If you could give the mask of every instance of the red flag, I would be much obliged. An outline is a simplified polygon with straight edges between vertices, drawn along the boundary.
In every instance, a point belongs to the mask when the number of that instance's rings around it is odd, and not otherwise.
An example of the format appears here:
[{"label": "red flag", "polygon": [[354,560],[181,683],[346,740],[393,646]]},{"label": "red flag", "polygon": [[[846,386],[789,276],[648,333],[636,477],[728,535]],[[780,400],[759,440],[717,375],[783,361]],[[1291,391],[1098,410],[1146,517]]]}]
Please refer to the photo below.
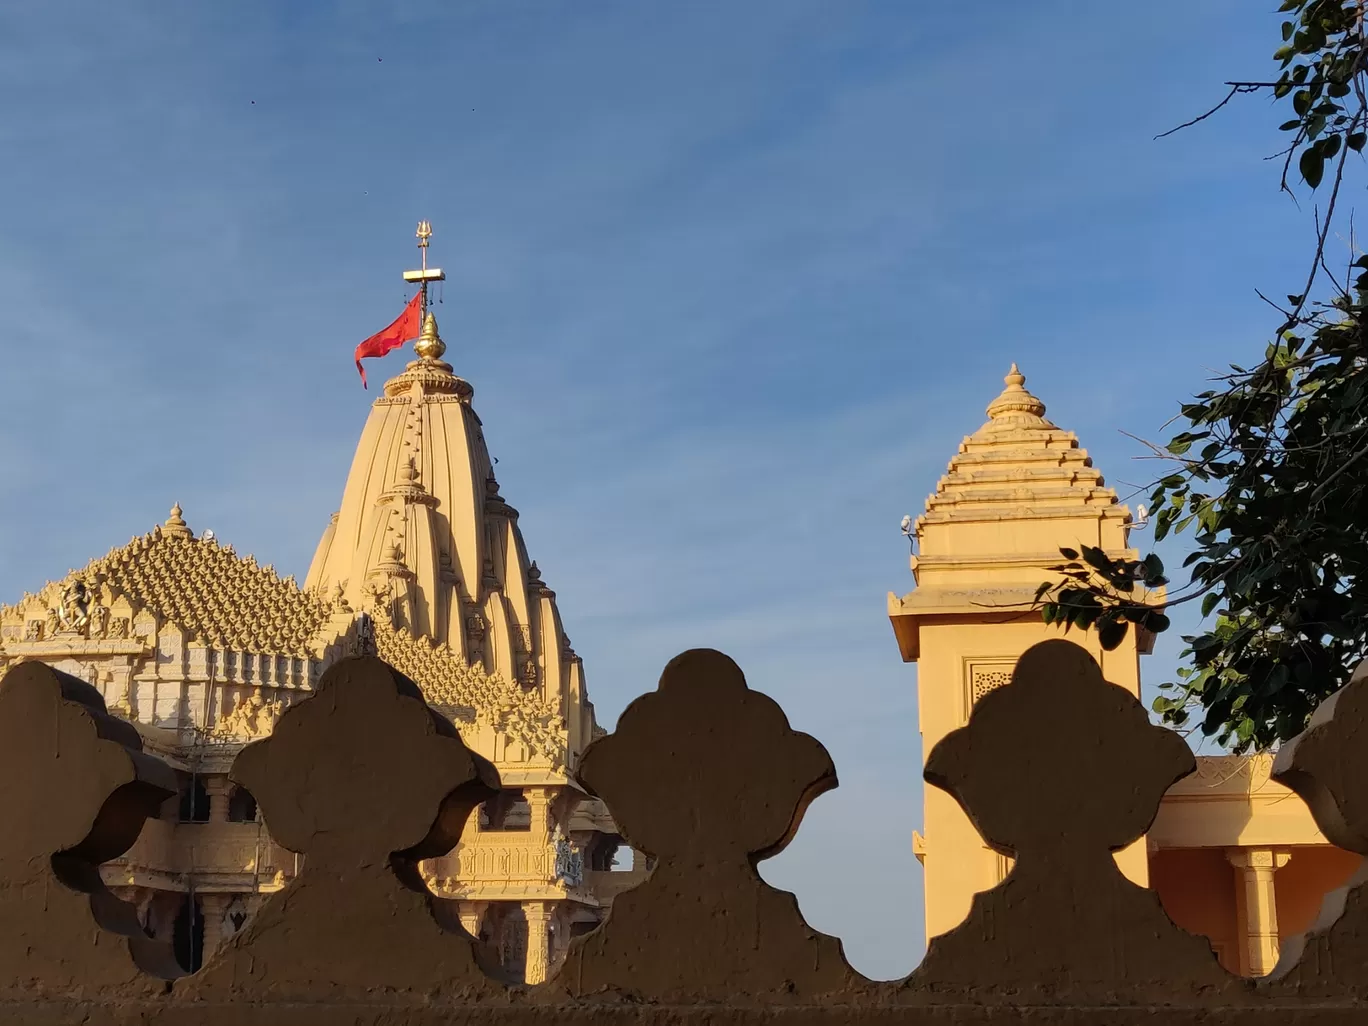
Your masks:
[{"label": "red flag", "polygon": [[355,350],[356,365],[364,386],[368,389],[365,372],[361,363],[362,358],[381,357],[401,346],[406,342],[419,336],[421,329],[422,292],[420,290],[409,302],[403,312],[392,324],[362,342]]}]

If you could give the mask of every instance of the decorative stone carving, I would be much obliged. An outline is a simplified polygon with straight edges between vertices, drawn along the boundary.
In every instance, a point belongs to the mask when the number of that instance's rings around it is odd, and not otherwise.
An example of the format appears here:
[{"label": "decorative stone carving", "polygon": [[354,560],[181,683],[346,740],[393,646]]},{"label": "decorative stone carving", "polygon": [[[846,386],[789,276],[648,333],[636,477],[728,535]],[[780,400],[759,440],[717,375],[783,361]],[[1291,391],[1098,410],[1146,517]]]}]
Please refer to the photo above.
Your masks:
[{"label": "decorative stone carving", "polygon": [[353,656],[372,656],[376,654],[376,640],[374,622],[371,616],[365,612],[361,612],[355,617]]},{"label": "decorative stone carving", "polygon": [[40,620],[29,620],[25,625],[23,640],[29,642],[39,641],[44,637],[44,623]]},{"label": "decorative stone carving", "polygon": [[76,580],[65,588],[58,606],[50,612],[55,614],[57,622],[56,633],[65,634],[76,634],[84,632],[89,622],[91,609],[97,604],[92,589],[88,588],[84,581]]},{"label": "decorative stone carving", "polygon": [[467,608],[465,619],[465,628],[470,652],[477,652],[482,649],[488,626],[484,616],[479,608],[472,605]]},{"label": "decorative stone carving", "polygon": [[95,600],[90,607],[88,615],[88,636],[93,639],[106,638],[110,621],[110,611],[108,607]]},{"label": "decorative stone carving", "polygon": [[471,665],[455,658],[446,646],[436,646],[430,640],[395,630],[382,621],[375,626],[376,653],[411,679],[421,682],[427,700],[438,707],[473,708],[480,722],[527,748],[536,761],[545,761],[552,769],[559,770],[565,766],[567,740],[564,720],[557,703],[548,702],[539,691],[527,689],[496,674],[487,674],[479,663]]},{"label": "decorative stone carving", "polygon": [[970,702],[971,706],[976,703],[992,690],[1011,682],[1014,663],[1005,661],[1000,663],[981,663],[971,664],[969,686]]},{"label": "decorative stone carving", "polygon": [[258,685],[246,699],[240,691],[234,696],[232,708],[214,728],[213,733],[217,735],[236,738],[251,739],[269,736],[284,707],[279,697],[264,698],[262,688]]},{"label": "decorative stone carving", "polygon": [[554,837],[555,865],[554,871],[556,880],[570,887],[580,887],[583,882],[583,856],[576,845],[557,828]]},{"label": "decorative stone carving", "polygon": [[525,688],[534,688],[538,681],[538,667],[535,659],[529,655],[520,660],[519,673],[519,682]]}]

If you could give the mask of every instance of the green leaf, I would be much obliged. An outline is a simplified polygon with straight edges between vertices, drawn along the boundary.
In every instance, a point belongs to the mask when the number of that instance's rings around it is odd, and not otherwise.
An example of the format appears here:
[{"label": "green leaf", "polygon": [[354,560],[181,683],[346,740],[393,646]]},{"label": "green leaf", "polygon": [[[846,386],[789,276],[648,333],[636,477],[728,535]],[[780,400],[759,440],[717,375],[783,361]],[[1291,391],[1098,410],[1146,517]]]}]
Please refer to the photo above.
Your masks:
[{"label": "green leaf", "polygon": [[1208,616],[1220,601],[1220,595],[1214,592],[1204,595],[1201,607],[1201,615],[1204,617]]},{"label": "green leaf", "polygon": [[1321,139],[1319,147],[1323,159],[1330,159],[1337,155],[1340,149],[1341,143],[1341,136],[1337,135],[1331,135]]},{"label": "green leaf", "polygon": [[1074,561],[1079,558],[1079,554],[1075,549],[1064,547],[1059,548],[1060,554],[1070,561]]},{"label": "green leaf", "polygon": [[1156,611],[1151,613],[1145,618],[1144,627],[1152,633],[1157,634],[1163,633],[1169,629],[1171,625],[1171,621],[1169,617],[1162,613]]},{"label": "green leaf", "polygon": [[1220,643],[1218,639],[1211,634],[1205,634],[1192,639],[1189,643],[1194,653],[1201,653],[1207,650],[1217,647]]},{"label": "green leaf", "polygon": [[1087,564],[1100,571],[1105,572],[1109,571],[1113,565],[1112,561],[1106,555],[1101,548],[1084,545],[1082,549],[1082,558]]},{"label": "green leaf", "polygon": [[1303,178],[1312,189],[1318,188],[1323,176],[1323,158],[1318,148],[1312,147],[1303,151],[1298,163],[1299,170]]},{"label": "green leaf", "polygon": [[1128,630],[1128,624],[1124,621],[1113,620],[1104,621],[1098,625],[1098,637],[1101,647],[1106,651],[1113,651],[1123,642]]}]

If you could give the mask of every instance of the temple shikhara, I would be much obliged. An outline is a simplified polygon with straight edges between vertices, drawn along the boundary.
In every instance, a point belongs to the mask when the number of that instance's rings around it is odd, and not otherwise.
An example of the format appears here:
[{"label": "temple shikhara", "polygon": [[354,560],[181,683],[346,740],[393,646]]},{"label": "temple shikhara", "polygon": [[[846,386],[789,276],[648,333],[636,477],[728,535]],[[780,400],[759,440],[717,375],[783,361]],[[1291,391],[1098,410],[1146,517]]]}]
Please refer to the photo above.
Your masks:
[{"label": "temple shikhara", "polygon": [[[427,700],[456,725],[466,745],[496,765],[505,790],[471,816],[458,847],[448,856],[421,864],[427,884],[439,896],[456,899],[462,927],[486,942],[512,978],[538,983],[563,954],[569,939],[601,922],[614,895],[640,881],[646,863],[625,847],[607,810],[573,783],[577,760],[599,729],[586,693],[582,663],[564,632],[553,592],[528,554],[514,509],[500,493],[469,383],[453,373],[433,314],[424,314],[414,357],[373,402],[336,512],[327,523],[303,586],[188,524],[179,505],[160,526],[0,610],[0,669],[38,659],[96,685],[109,707],[137,726],[146,749],[177,768],[182,791],[145,830],[128,855],[103,867],[107,885],[136,907],[149,934],[175,939],[180,962],[195,967],[299,871],[297,857],[270,839],[250,794],[230,784],[228,769],[243,745],[269,734],[282,711],[309,694],[323,671],[341,656],[373,651],[420,685]],[[424,269],[404,276],[423,288],[442,273]]]},{"label": "temple shikhara", "polygon": [[[1062,560],[1060,547],[1098,546],[1113,557],[1138,555],[1128,549],[1133,516],[1106,484],[1075,436],[1047,420],[1045,404],[1025,389],[1025,377],[1012,365],[1003,391],[987,408],[988,421],[963,441],[911,531],[916,543],[911,565],[917,588],[901,598],[890,593],[887,607],[903,660],[918,663],[918,697],[923,759],[946,734],[966,724],[975,701],[1009,681],[1017,659],[1032,645],[1060,634],[1033,609],[1036,588]],[[1198,770],[1168,791],[1147,837],[1115,855],[1120,869],[1135,883],[1154,888],[1172,920],[1190,932],[1206,935],[1228,971],[1251,976],[1267,975],[1277,962],[1280,937],[1299,934],[1312,925],[1326,891],[1344,884],[1363,860],[1326,842],[1300,797],[1270,779],[1272,755],[1197,757]],[[928,784],[924,786],[924,830],[914,833],[913,848],[925,871],[925,927],[928,938],[946,932],[966,918],[974,894],[997,885],[1010,870],[1011,858],[988,847],[950,794]],[[1102,650],[1095,632],[1071,631],[1068,638],[1087,649],[1110,681],[1140,695],[1140,655],[1150,653],[1154,637],[1137,628],[1113,651]],[[1068,793],[1039,800],[1069,802]]]},{"label": "temple shikhara", "polygon": [[[191,525],[178,504],[161,525],[0,609],[0,670],[39,660],[93,684],[111,710],[136,727],[146,750],[175,768],[180,788],[124,856],[103,866],[105,882],[135,908],[148,935],[174,940],[178,961],[193,970],[300,872],[299,856],[272,841],[251,794],[231,782],[229,768],[244,745],[270,734],[285,709],[311,694],[325,668],[347,655],[374,652],[413,681],[473,751],[496,765],[503,790],[472,812],[454,851],[420,866],[427,885],[512,980],[541,983],[564,956],[569,940],[603,922],[615,897],[645,879],[651,859],[627,846],[609,810],[576,782],[577,765],[600,729],[586,691],[583,667],[563,629],[554,593],[527,552],[515,509],[501,495],[470,384],[455,373],[426,300],[427,285],[443,276],[426,265],[427,223],[419,229],[423,268],[404,275],[419,291],[401,319],[358,349],[358,362],[416,338],[413,357],[372,402],[336,512],[327,522],[303,584]],[[965,724],[977,700],[1009,682],[1021,653],[1058,633],[1033,607],[1036,590],[1065,548],[1088,544],[1120,557],[1137,525],[1071,433],[1055,426],[1014,365],[981,427],[964,440],[913,526],[915,589],[887,601],[902,660],[917,663],[922,753]],[[1199,757],[1197,772],[1170,789],[1147,836],[1114,856],[1128,878],[1154,889],[1176,924],[1209,938],[1227,970],[1266,975],[1277,960],[1280,937],[1307,929],[1325,892],[1347,880],[1362,860],[1327,843],[1300,798],[1270,779],[1271,755]],[[1010,854],[989,848],[949,792],[925,786],[924,826],[913,835],[913,851],[925,870],[925,933],[942,935],[965,919],[975,894],[995,886],[1011,871]],[[1140,695],[1140,659],[1154,638],[1133,630],[1117,650],[1103,651],[1095,633],[1072,632],[1112,682]],[[1069,803],[1063,793],[1038,796],[1038,803]]]}]

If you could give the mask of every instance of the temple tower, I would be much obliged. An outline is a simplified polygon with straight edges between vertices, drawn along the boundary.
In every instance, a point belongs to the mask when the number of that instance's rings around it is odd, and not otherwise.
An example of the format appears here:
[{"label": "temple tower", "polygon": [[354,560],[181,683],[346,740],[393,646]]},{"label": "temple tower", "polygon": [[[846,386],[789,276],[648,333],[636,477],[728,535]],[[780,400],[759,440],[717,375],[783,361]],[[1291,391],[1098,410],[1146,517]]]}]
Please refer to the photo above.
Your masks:
[{"label": "temple tower", "polygon": [[[975,700],[1008,681],[1016,661],[1029,646],[1060,634],[1032,608],[1036,587],[1050,576],[1048,568],[1061,562],[1060,547],[1097,546],[1114,557],[1135,556],[1126,546],[1132,516],[1102,479],[1075,435],[1046,420],[1046,405],[1024,388],[1025,380],[1013,364],[1003,391],[987,408],[988,421],[963,441],[911,531],[916,547],[910,562],[916,588],[901,598],[888,594],[889,614],[904,661],[918,663],[918,707],[923,759],[944,735],[966,723]],[[924,832],[914,833],[913,848],[925,871],[925,909],[927,938],[946,932],[965,918],[973,895],[998,883],[1010,868],[1010,859],[988,848],[954,799],[939,789],[924,784]],[[1104,653],[1094,632],[1072,632],[1069,637],[1089,650],[1109,680],[1139,694],[1139,654],[1152,648],[1152,636],[1132,630],[1118,649]],[[1130,879],[1145,885],[1147,873],[1143,841],[1116,856]]]},{"label": "temple tower", "polygon": [[[423,291],[421,326],[411,359],[371,404],[339,505],[324,530],[307,575],[305,591],[332,599],[333,609],[368,615],[367,631],[379,656],[420,684],[429,703],[451,718],[468,746],[496,764],[506,791],[472,815],[456,851],[419,867],[434,893],[458,901],[464,927],[497,949],[507,967],[531,983],[540,982],[563,954],[571,936],[597,925],[611,900],[606,887],[642,877],[617,871],[605,880],[621,840],[603,804],[586,796],[574,782],[574,770],[585,747],[600,733],[585,688],[582,664],[564,632],[554,593],[527,554],[516,511],[501,495],[470,384],[455,373]],[[424,289],[443,272],[426,267],[427,224],[418,228],[425,266],[404,276]]]}]

